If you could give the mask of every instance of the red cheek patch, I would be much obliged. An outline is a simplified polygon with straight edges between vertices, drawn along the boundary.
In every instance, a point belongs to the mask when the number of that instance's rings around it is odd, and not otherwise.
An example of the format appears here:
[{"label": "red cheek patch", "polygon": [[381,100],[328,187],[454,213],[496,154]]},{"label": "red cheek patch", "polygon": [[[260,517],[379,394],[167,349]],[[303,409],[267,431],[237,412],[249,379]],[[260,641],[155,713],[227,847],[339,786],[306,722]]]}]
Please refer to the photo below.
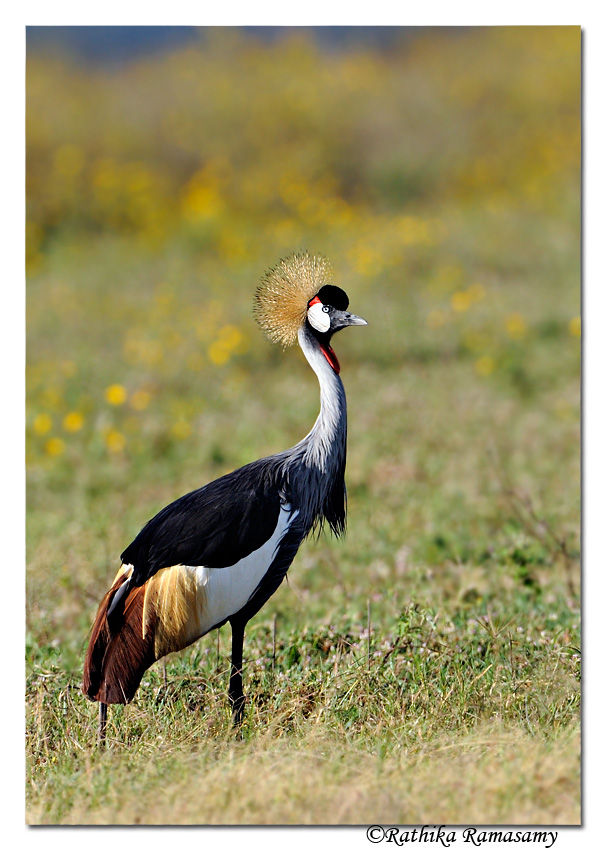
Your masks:
[{"label": "red cheek patch", "polygon": [[308,308],[316,304],[320,304],[322,303],[319,297],[316,294],[313,299],[308,302]]}]

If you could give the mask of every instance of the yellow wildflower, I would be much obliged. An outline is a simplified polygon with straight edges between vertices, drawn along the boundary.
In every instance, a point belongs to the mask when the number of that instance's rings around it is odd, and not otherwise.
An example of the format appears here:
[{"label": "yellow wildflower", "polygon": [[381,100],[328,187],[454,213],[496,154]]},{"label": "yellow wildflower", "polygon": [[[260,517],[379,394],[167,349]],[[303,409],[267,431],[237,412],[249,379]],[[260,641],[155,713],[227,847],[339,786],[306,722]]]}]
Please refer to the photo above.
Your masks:
[{"label": "yellow wildflower", "polygon": [[221,339],[212,343],[209,347],[207,353],[210,360],[213,364],[218,366],[223,365],[230,359],[230,350]]},{"label": "yellow wildflower", "polygon": [[178,439],[187,439],[191,434],[192,430],[190,424],[184,420],[178,420],[172,427],[171,431],[174,436]]},{"label": "yellow wildflower", "polygon": [[220,337],[223,343],[230,348],[236,348],[243,342],[243,336],[240,330],[235,325],[227,324],[221,328]]},{"label": "yellow wildflower", "polygon": [[488,355],[483,355],[476,360],[475,365],[475,370],[478,375],[485,377],[491,374],[495,368],[495,363],[494,358]]},{"label": "yellow wildflower", "polygon": [[513,339],[521,339],[526,335],[527,329],[527,325],[523,317],[518,313],[511,313],[506,319],[505,324],[508,335]]},{"label": "yellow wildflower", "polygon": [[127,397],[126,389],[121,384],[112,384],[105,389],[105,398],[108,403],[116,406],[121,405],[126,401]]},{"label": "yellow wildflower", "polygon": [[80,412],[72,411],[65,416],[63,420],[63,426],[66,431],[71,432],[76,432],[82,428],[84,423],[84,418]]},{"label": "yellow wildflower", "polygon": [[570,320],[569,325],[569,333],[573,336],[579,338],[581,337],[581,316],[575,316]]},{"label": "yellow wildflower", "polygon": [[37,415],[33,423],[33,429],[37,435],[43,435],[47,433],[51,428],[53,423],[50,414],[44,413]]},{"label": "yellow wildflower", "polygon": [[119,453],[125,448],[126,442],[125,436],[117,430],[111,429],[105,436],[105,442],[109,451],[113,453]]},{"label": "yellow wildflower", "polygon": [[472,299],[467,291],[456,291],[451,297],[451,307],[456,312],[463,312],[469,309]]},{"label": "yellow wildflower", "polygon": [[57,456],[63,453],[65,449],[65,444],[63,440],[59,438],[55,437],[48,440],[46,444],[45,449],[46,453],[51,456]]}]

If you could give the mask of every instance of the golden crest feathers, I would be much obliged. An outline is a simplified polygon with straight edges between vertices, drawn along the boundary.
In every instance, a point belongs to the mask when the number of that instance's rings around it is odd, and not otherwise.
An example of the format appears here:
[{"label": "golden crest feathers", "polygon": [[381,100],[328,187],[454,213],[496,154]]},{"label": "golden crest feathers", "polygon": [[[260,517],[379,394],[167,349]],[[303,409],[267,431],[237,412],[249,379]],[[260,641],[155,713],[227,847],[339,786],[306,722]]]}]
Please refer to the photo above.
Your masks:
[{"label": "golden crest feathers", "polygon": [[270,341],[286,346],[294,344],[297,340],[298,331],[305,321],[308,303],[331,278],[331,266],[325,258],[304,253],[291,254],[266,272],[255,294],[253,313],[257,321]]}]

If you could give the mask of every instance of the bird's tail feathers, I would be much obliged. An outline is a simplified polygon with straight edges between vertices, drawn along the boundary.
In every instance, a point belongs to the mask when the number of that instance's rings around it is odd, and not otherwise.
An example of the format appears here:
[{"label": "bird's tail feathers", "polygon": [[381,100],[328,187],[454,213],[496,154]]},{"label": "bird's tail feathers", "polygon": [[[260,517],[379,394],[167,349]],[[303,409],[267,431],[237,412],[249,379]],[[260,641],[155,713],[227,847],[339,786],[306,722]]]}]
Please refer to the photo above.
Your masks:
[{"label": "bird's tail feathers", "polygon": [[195,568],[178,565],[160,570],[141,586],[130,586],[129,579],[132,567],[124,564],[118,572],[113,584],[102,600],[95,619],[85,660],[82,691],[90,698],[105,703],[127,703],[132,699],[146,670],[157,660],[165,655],[185,648],[216,624],[207,622],[206,611],[206,591],[197,581]]},{"label": "bird's tail feathers", "polygon": [[[131,588],[122,592],[125,596],[113,611],[108,623],[108,612],[115,597],[128,580],[129,569],[121,567],[112,586],[101,602],[92,629],[85,660],[82,690],[89,698],[104,703],[128,703],[133,697],[144,673],[156,659],[154,648],[154,622],[148,622],[145,631],[143,625],[145,586]],[[153,609],[147,612],[148,620],[153,620]]]}]

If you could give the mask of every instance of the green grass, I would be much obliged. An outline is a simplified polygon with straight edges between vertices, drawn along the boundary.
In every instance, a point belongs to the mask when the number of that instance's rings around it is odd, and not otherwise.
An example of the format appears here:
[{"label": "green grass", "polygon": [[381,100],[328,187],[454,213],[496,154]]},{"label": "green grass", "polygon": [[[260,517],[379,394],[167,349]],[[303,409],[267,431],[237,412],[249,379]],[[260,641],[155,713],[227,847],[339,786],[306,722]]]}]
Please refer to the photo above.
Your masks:
[{"label": "green grass", "polygon": [[[305,46],[276,47],[273,61],[291,69],[294,82],[315,73],[315,93],[329,92],[337,72],[356,103],[321,118],[307,149],[298,137],[297,114],[273,124],[271,105],[283,107],[285,92],[268,84],[218,104],[191,96],[177,85],[190,59],[179,57],[121,72],[128,85],[100,72],[70,84],[64,66],[30,65],[30,223],[35,222],[27,290],[27,822],[48,823],[580,823],[579,209],[575,148],[577,92],[564,71],[575,52],[559,30],[541,53],[538,32],[472,33],[442,43],[440,35],[419,43],[412,55],[321,58],[308,66]],[[307,540],[289,572],[289,579],[249,625],[245,639],[246,720],[239,735],[231,729],[227,693],[230,630],[226,627],[147,672],[133,704],[109,709],[108,749],[96,748],[97,708],[78,691],[89,629],[99,600],[116,572],[120,554],[147,519],[169,501],[252,459],[289,447],[310,430],[320,403],[315,378],[297,350],[283,351],[268,345],[250,315],[255,284],[280,255],[303,246],[333,259],[336,282],[349,292],[352,310],[370,321],[335,338],[349,403],[348,518],[345,540]],[[192,126],[180,123],[181,142],[208,114],[216,114],[226,157],[244,182],[239,195],[233,182],[196,177],[223,199],[210,219],[169,209],[173,227],[150,239],[149,222],[124,224],[95,181],[95,113],[82,131],[68,108],[98,86],[113,117],[106,141],[115,165],[131,142],[128,132],[112,138],[141,80],[163,81],[140,117],[141,127],[167,111],[166,95],[175,86],[190,107]],[[46,161],[56,161],[65,170],[65,143],[81,147],[92,168],[91,185],[104,197],[81,196],[67,181],[45,185]],[[277,158],[254,154],[269,126],[292,157],[306,186],[282,185]],[[177,199],[192,189],[172,156],[148,131],[151,173],[183,183],[167,194]],[[263,53],[234,47],[235,70],[274,78]],[[65,81],[63,121],[44,127],[50,81]],[[460,128],[444,141],[444,157],[424,162],[422,142],[435,140],[445,109],[449,125]],[[374,108],[387,122],[383,135],[363,134]],[[316,183],[318,162],[337,175],[328,189]],[[348,161],[356,174],[355,192],[339,182]],[[241,120],[254,140],[226,133]],[[285,213],[267,187],[281,185],[282,202],[293,207]],[[415,117],[402,150],[403,115]],[[245,121],[248,100],[259,126]],[[528,135],[511,135],[527,117]],[[410,73],[424,86],[403,86]]]},{"label": "green grass", "polygon": [[[522,389],[506,368],[484,377],[474,371],[472,359],[438,334],[430,345],[416,323],[397,349],[389,331],[389,317],[408,308],[408,296],[384,283],[380,300],[352,292],[352,307],[369,316],[370,327],[337,339],[350,406],[349,531],[344,541],[307,541],[291,569],[288,581],[249,626],[245,643],[247,711],[241,739],[231,733],[226,695],[230,630],[221,630],[219,655],[214,634],[167,663],[167,684],[156,667],[147,674],[132,707],[111,709],[108,752],[95,752],[96,709],[78,691],[87,632],[97,603],[114,573],[119,553],[149,516],[171,499],[238,464],[297,441],[313,421],[318,403],[315,379],[293,351],[276,357],[248,320],[252,353],[238,358],[219,375],[193,372],[158,380],[152,405],[139,414],[140,447],[109,455],[96,431],[66,437],[66,453],[33,464],[28,493],[28,817],[31,823],[178,822],[459,822],[474,821],[574,823],[579,820],[578,396],[578,342],[568,334],[565,297],[551,299],[554,330],[544,335],[540,326],[509,353],[516,368],[527,370],[532,390]],[[102,389],[116,379],[137,381],[136,368],[125,378],[121,349],[110,344],[103,357],[91,360],[88,390],[99,397],[99,411],[125,432],[133,411],[105,409]],[[192,434],[185,440],[172,436],[170,410],[178,395],[192,406]],[[218,790],[202,802],[183,779],[217,774]],[[77,362],[88,344],[88,328],[75,323],[70,343]],[[293,776],[308,775],[317,761],[316,781],[294,782]],[[277,646],[274,666],[271,631],[277,616]],[[120,292],[112,294],[112,310],[123,312]],[[367,639],[367,605],[371,614],[370,658]],[[462,796],[457,789],[461,769],[467,778]],[[557,763],[557,781],[542,765]],[[164,804],[150,805],[161,786]],[[42,344],[32,332],[30,346]]]}]

